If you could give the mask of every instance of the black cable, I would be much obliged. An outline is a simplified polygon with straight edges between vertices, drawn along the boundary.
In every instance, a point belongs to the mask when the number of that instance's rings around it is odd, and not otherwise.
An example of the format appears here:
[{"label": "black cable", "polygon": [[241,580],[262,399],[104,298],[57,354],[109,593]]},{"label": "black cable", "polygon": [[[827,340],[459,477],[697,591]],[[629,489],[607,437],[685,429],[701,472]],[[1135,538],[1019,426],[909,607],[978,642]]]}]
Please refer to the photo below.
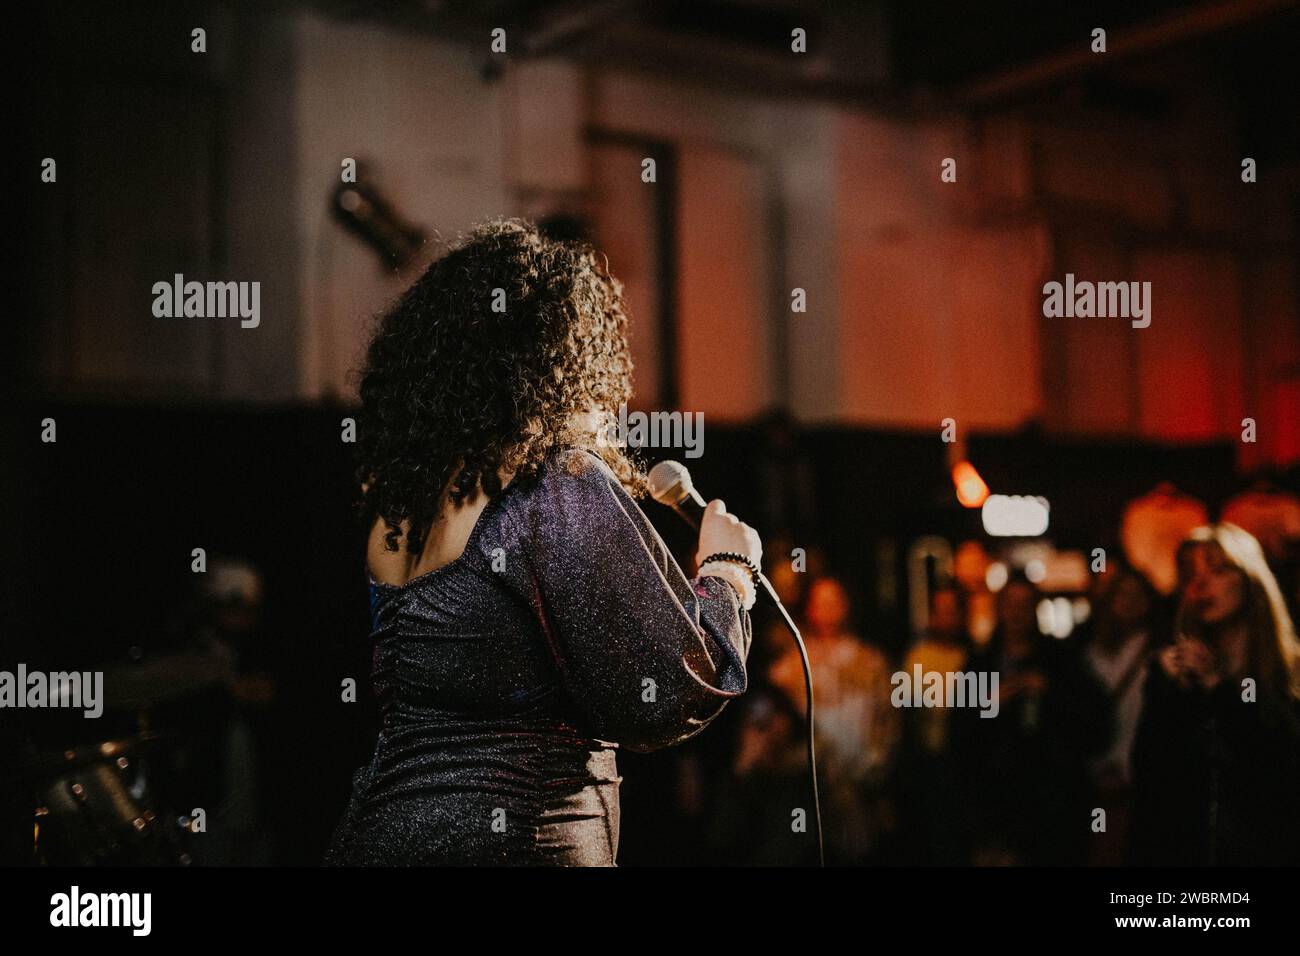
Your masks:
[{"label": "black cable", "polygon": [[781,615],[793,637],[800,654],[805,682],[807,734],[807,755],[814,807],[819,859],[819,865],[825,867],[824,847],[819,793],[815,761],[814,726],[814,702],[810,663],[804,641],[797,626],[780,600],[775,590],[766,576],[759,572],[758,578]]}]

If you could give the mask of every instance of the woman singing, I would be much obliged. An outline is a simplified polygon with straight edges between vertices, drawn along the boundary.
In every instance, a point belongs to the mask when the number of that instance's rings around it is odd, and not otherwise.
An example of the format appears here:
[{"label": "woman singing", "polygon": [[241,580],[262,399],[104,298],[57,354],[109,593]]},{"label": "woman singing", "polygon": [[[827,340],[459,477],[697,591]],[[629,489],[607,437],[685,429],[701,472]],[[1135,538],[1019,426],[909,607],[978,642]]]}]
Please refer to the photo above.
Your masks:
[{"label": "woman singing", "polygon": [[746,562],[759,563],[762,547],[755,531],[711,501],[698,540],[701,575],[687,579],[633,499],[644,477],[602,427],[629,397],[631,372],[620,283],[603,270],[590,247],[544,239],[529,223],[507,219],[482,226],[422,275],[382,320],[369,348],[360,388],[358,477],[367,524],[374,682],[383,721],[372,759],[354,775],[352,795],[326,858],[332,864],[615,865],[619,825],[617,745],[640,752],[673,745],[699,732],[745,687],[754,587]]},{"label": "woman singing", "polygon": [[1175,642],[1158,652],[1146,683],[1143,710],[1133,754],[1134,815],[1132,849],[1134,863],[1170,865],[1231,865],[1296,864],[1300,857],[1300,649],[1284,601],[1258,542],[1246,531],[1227,523],[1199,529],[1179,548],[1178,563],[1182,594]]}]

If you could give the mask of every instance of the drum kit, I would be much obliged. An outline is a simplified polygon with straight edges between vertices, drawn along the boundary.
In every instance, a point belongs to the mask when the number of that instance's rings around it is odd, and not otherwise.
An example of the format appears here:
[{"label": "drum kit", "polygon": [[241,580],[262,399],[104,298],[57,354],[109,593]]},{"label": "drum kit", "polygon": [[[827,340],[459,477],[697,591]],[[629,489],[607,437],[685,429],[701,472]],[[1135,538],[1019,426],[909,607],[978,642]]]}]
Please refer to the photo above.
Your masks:
[{"label": "drum kit", "polygon": [[[181,808],[169,806],[185,788],[176,786],[176,753],[187,745],[184,730],[169,726],[165,715],[207,691],[221,691],[229,676],[219,659],[201,655],[175,654],[104,670],[106,724],[122,733],[106,739],[61,746],[51,742],[48,725],[42,743],[29,735],[15,775],[32,817],[30,864],[41,866],[185,866],[193,862],[193,819]],[[77,736],[69,727],[55,732]]]}]

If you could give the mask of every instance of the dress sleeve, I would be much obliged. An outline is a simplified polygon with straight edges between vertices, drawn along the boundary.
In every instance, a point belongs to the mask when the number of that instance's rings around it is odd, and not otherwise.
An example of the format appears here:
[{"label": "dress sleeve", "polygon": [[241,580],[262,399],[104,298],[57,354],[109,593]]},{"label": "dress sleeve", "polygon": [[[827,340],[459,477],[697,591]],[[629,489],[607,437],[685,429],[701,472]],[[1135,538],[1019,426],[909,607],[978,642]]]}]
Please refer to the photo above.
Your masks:
[{"label": "dress sleeve", "polygon": [[509,587],[532,607],[566,690],[588,720],[592,735],[637,752],[674,745],[698,733],[747,687],[746,662],[752,638],[751,621],[732,585],[714,576],[688,580],[644,514],[603,462],[587,452],[571,452],[550,460],[501,528],[510,537],[500,573]]}]

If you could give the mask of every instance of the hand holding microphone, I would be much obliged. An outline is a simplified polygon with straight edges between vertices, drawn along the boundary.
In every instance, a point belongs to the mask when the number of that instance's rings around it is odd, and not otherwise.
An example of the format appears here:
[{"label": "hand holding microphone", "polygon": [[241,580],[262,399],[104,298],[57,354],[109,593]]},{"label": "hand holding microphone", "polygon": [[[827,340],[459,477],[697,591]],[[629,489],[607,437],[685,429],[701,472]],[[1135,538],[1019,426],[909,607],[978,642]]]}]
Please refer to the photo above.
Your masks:
[{"label": "hand holding microphone", "polygon": [[761,567],[762,548],[760,538],[754,529],[727,512],[723,501],[716,499],[706,504],[694,487],[689,471],[680,462],[665,461],[653,466],[648,475],[649,492],[654,500],[673,509],[682,519],[700,532],[697,562],[713,554],[730,552],[743,555],[751,560],[756,568]]},{"label": "hand holding microphone", "polygon": [[727,512],[725,504],[721,499],[713,499],[705,508],[700,526],[699,543],[696,557],[697,563],[702,563],[706,557],[719,553],[736,553],[744,555],[757,567],[761,567],[762,547],[760,537],[755,529]]},{"label": "hand holding microphone", "polygon": [[[816,772],[813,721],[813,696],[812,677],[806,647],[796,624],[782,604],[770,581],[760,572],[762,552],[761,540],[754,529],[728,513],[722,500],[714,500],[706,504],[694,487],[688,470],[680,462],[664,461],[654,466],[647,477],[650,493],[654,500],[673,509],[683,520],[700,531],[697,562],[715,554],[734,554],[752,561],[755,571],[752,583],[740,578],[736,582],[743,590],[748,582],[762,587],[790,631],[800,655],[805,680],[807,753],[816,824],[819,859],[824,866],[821,814]],[[742,563],[716,562],[711,566],[720,569],[726,566],[728,578],[732,569],[741,574]],[[746,603],[752,604],[752,595]]]}]

